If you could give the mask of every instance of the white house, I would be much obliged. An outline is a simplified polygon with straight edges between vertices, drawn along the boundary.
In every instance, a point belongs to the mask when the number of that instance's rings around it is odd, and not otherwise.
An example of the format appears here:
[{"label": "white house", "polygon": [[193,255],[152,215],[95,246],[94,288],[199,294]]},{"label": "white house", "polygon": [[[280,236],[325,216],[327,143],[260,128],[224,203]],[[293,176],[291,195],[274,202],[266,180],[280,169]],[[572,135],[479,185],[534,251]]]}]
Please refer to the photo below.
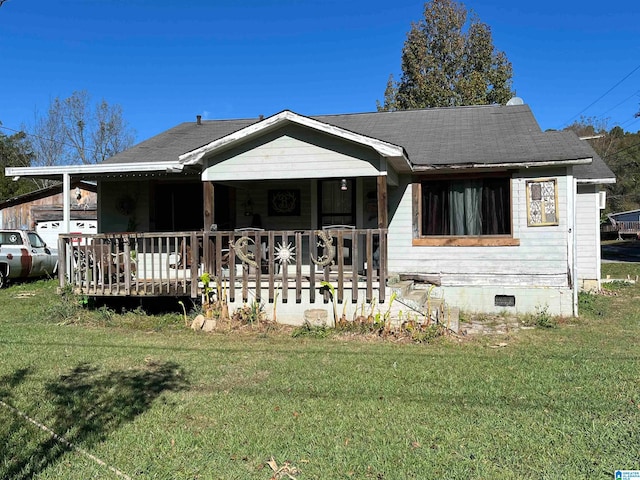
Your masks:
[{"label": "white house", "polygon": [[[497,312],[505,310],[523,313],[546,307],[551,314],[577,315],[577,291],[600,286],[599,216],[601,184],[616,182],[613,174],[588,144],[571,132],[542,132],[527,105],[496,106],[492,105],[307,117],[287,110],[267,118],[186,122],[137,145],[99,165],[7,169],[7,175],[58,177],[68,185],[73,178],[98,182],[98,230],[105,235],[123,231],[107,243],[138,251],[137,271],[124,290],[86,285],[90,293],[105,295],[176,294],[176,288],[195,296],[195,278],[204,268],[229,280],[229,286],[242,291],[232,300],[239,304],[252,296],[268,302],[279,302],[278,315],[295,323],[306,308],[329,308],[326,296],[313,294],[322,278],[340,286],[339,302],[386,301],[389,284],[402,277],[433,282],[449,304],[471,311]],[[165,252],[162,262],[177,270],[157,273],[175,287],[156,290],[148,268],[141,268],[142,254]],[[188,248],[189,261],[184,261],[181,282],[178,263],[168,260],[172,251],[184,259]],[[161,232],[182,232],[177,238],[155,242]],[[243,250],[254,269],[230,268],[228,264],[244,265]]]}]

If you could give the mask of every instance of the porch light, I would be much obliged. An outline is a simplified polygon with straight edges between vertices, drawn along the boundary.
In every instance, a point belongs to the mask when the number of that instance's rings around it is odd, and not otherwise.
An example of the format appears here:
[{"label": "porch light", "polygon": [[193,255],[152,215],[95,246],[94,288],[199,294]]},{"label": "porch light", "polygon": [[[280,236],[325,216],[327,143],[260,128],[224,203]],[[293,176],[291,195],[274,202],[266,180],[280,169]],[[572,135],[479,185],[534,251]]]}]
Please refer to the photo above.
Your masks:
[{"label": "porch light", "polygon": [[249,216],[253,215],[253,204],[252,200],[250,196],[248,196],[244,204],[244,214],[245,216]]},{"label": "porch light", "polygon": [[341,182],[341,187],[340,187],[342,191],[346,191],[348,187],[347,186],[347,181],[346,179],[342,179]]}]

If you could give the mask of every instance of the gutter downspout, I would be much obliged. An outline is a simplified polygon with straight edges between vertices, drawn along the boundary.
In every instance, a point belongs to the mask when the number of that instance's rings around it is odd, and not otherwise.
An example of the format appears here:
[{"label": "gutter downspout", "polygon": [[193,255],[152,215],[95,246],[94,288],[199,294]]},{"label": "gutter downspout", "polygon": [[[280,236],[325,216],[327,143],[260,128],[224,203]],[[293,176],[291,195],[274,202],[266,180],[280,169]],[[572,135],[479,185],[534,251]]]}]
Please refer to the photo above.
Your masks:
[{"label": "gutter downspout", "polygon": [[567,174],[568,183],[567,188],[568,192],[568,210],[567,214],[568,230],[567,248],[568,250],[568,265],[570,272],[570,282],[572,290],[572,316],[578,317],[578,278],[576,269],[577,265],[577,239],[576,230],[577,192],[577,183],[571,168],[569,168]]}]

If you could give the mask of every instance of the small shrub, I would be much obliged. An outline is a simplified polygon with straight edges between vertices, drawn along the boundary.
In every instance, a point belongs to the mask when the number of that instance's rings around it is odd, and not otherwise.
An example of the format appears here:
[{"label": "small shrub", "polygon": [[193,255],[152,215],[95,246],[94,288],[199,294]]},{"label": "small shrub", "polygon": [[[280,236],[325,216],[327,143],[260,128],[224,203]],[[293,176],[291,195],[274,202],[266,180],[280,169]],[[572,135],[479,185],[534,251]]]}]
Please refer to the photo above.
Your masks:
[{"label": "small shrub", "polygon": [[63,289],[58,297],[56,298],[43,309],[43,315],[54,321],[64,324],[73,323],[77,322],[82,315],[84,309],[87,305],[88,301],[86,296],[79,296],[74,294],[70,286]]},{"label": "small shrub", "polygon": [[78,303],[74,301],[70,301],[61,299],[61,301],[50,305],[45,308],[43,312],[44,315],[52,320],[63,324],[70,323],[75,323],[80,315],[82,309]]},{"label": "small shrub", "polygon": [[325,338],[331,334],[332,329],[324,325],[311,325],[307,320],[303,325],[294,329],[291,334],[292,338],[304,337],[308,337]]},{"label": "small shrub", "polygon": [[445,327],[440,324],[433,323],[429,325],[423,324],[417,324],[409,323],[404,328],[405,331],[414,342],[419,343],[428,343],[439,337],[445,335],[446,331]]},{"label": "small shrub", "polygon": [[253,325],[262,322],[266,320],[266,314],[264,309],[264,305],[259,302],[255,301],[249,304],[245,304],[241,307],[238,307],[233,313],[231,319],[243,325]]},{"label": "small shrub", "polygon": [[554,328],[558,326],[558,322],[557,318],[552,315],[548,312],[548,305],[543,307],[536,307],[536,312],[532,314],[525,315],[523,321],[524,324],[530,326],[536,326],[544,328]]},{"label": "small shrub", "polygon": [[107,325],[111,324],[113,319],[117,313],[105,305],[103,305],[96,309],[95,312],[100,323]]}]

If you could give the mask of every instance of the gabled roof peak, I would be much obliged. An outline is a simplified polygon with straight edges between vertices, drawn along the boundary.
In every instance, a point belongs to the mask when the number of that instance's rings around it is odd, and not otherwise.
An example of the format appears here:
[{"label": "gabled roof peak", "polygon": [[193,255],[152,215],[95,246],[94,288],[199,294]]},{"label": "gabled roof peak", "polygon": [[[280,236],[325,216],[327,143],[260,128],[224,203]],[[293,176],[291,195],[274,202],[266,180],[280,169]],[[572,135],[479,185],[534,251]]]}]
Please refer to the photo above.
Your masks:
[{"label": "gabled roof peak", "polygon": [[290,110],[284,110],[225,136],[217,139],[203,146],[183,154],[179,158],[180,163],[187,165],[201,164],[205,157],[213,154],[280,127],[286,124],[291,123],[305,127],[352,142],[373,148],[383,157],[406,158],[403,147],[355,132],[309,117],[298,114]]}]

